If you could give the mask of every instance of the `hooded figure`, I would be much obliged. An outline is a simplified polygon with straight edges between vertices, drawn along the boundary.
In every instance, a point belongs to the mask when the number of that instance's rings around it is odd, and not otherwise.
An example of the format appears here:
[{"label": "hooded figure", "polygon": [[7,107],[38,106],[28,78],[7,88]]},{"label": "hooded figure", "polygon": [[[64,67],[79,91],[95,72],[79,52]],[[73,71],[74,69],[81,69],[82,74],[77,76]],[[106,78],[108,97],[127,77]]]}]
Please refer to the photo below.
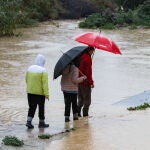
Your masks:
[{"label": "hooded figure", "polygon": [[39,128],[42,128],[50,126],[44,122],[45,118],[45,113],[44,115],[45,109],[45,98],[49,99],[48,79],[48,73],[47,73],[45,68],[44,67],[45,61],[45,57],[42,55],[40,54],[39,53],[35,59],[35,64],[30,66],[27,71],[26,74],[26,81],[28,101],[29,107],[27,121],[26,126],[29,128],[34,128],[34,127],[31,123],[35,113],[38,104],[39,110]]},{"label": "hooded figure", "polygon": [[26,79],[27,89],[27,93],[41,95],[43,95],[47,98],[49,98],[48,81],[48,75],[45,68],[44,67],[45,61],[45,57],[42,55],[40,54],[39,53],[35,59],[35,65],[31,65],[28,69],[27,73],[26,74]]},{"label": "hooded figure", "polygon": [[44,67],[45,63],[45,57],[42,55],[40,54],[39,53],[35,59],[35,65],[37,65],[43,67]]}]

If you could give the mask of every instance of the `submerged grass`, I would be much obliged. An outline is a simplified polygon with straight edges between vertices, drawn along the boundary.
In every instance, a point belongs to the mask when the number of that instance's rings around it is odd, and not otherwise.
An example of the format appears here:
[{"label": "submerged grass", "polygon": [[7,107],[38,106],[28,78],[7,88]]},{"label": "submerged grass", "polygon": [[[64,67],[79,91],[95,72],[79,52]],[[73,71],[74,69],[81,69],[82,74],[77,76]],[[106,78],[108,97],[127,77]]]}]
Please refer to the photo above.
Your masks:
[{"label": "submerged grass", "polygon": [[148,103],[143,103],[145,104],[134,107],[130,107],[126,109],[130,111],[141,110],[145,110],[145,109],[150,107],[150,104]]},{"label": "submerged grass", "polygon": [[23,140],[21,140],[14,136],[5,136],[5,138],[1,141],[6,145],[15,146],[19,146],[17,147],[22,146],[24,145],[24,144]]},{"label": "submerged grass", "polygon": [[66,129],[65,133],[66,132],[76,131],[75,130],[75,128],[69,128],[71,129]]},{"label": "submerged grass", "polygon": [[38,138],[43,139],[48,139],[52,137],[52,135],[46,134],[45,134],[38,135]]},{"label": "submerged grass", "polygon": [[69,128],[71,129],[66,129],[66,130],[57,134],[52,135],[48,134],[44,134],[38,135],[38,138],[43,139],[49,139],[53,137],[54,136],[61,134],[63,134],[68,132],[75,131],[75,128]]}]

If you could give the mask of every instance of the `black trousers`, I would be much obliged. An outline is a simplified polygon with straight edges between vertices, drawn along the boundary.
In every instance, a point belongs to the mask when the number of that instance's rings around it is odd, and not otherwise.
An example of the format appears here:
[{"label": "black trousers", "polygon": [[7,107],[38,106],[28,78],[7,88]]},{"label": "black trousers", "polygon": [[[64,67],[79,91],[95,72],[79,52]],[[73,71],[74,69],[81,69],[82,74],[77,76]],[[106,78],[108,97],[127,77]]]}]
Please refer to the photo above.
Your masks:
[{"label": "black trousers", "polygon": [[78,88],[78,111],[79,115],[81,112],[82,106],[83,108],[83,116],[88,116],[89,109],[91,102],[91,87],[89,86],[79,85]]},{"label": "black trousers", "polygon": [[69,93],[63,92],[64,96],[65,107],[65,111],[64,115],[66,116],[70,116],[71,104],[72,106],[72,108],[73,114],[78,113],[77,100],[77,93]]},{"label": "black trousers", "polygon": [[45,96],[41,95],[29,94],[30,93],[27,94],[28,98],[28,103],[29,107],[28,112],[28,117],[30,117],[34,118],[35,112],[38,105],[39,110],[38,115],[40,120],[44,120],[45,118]]}]

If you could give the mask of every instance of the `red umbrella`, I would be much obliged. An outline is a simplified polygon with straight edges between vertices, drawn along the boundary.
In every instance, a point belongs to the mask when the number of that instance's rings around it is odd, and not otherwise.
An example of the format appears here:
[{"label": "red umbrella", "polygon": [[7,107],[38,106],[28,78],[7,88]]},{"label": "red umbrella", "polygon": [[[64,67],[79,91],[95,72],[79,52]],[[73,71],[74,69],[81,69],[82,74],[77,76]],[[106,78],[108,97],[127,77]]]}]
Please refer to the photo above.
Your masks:
[{"label": "red umbrella", "polygon": [[82,43],[93,47],[98,49],[103,50],[116,54],[121,54],[121,52],[119,48],[118,47],[115,42],[104,36],[99,33],[87,32],[85,33],[83,33],[76,36],[72,38],[74,40],[80,42],[78,43]]}]

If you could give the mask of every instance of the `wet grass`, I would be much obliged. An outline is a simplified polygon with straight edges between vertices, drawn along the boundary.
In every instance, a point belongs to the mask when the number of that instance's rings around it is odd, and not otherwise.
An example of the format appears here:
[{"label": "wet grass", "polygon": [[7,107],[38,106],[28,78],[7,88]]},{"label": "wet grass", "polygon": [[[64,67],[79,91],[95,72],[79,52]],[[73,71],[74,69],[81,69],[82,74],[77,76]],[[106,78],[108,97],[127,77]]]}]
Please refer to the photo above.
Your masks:
[{"label": "wet grass", "polygon": [[24,144],[23,140],[21,140],[14,136],[5,136],[5,138],[1,141],[5,144],[4,145],[16,146],[20,147],[18,146],[23,146]]},{"label": "wet grass", "polygon": [[66,133],[68,132],[75,131],[75,128],[69,128],[71,129],[66,129],[65,131],[52,135],[48,134],[44,134],[38,135],[38,138],[43,139],[49,139],[53,137],[54,136]]},{"label": "wet grass", "polygon": [[38,135],[38,138],[43,139],[48,139],[52,137],[52,135],[46,134],[45,134]]},{"label": "wet grass", "polygon": [[75,128],[69,128],[71,129],[66,129],[65,133],[66,132],[76,131],[75,130]]},{"label": "wet grass", "polygon": [[143,103],[145,104],[134,107],[130,107],[126,109],[128,110],[131,111],[141,110],[145,110],[145,109],[150,107],[150,104],[148,103]]},{"label": "wet grass", "polygon": [[[13,146],[20,147],[24,145],[28,145],[23,143],[25,142],[24,141],[19,139],[20,138],[18,138],[14,136],[5,136],[2,141],[3,144],[9,146]],[[77,129],[73,128],[69,128],[71,129],[67,129],[59,133],[51,135],[49,134],[44,134],[38,135],[38,138],[41,139],[50,139],[50,138],[59,136],[65,134],[69,132],[75,131]]]}]

